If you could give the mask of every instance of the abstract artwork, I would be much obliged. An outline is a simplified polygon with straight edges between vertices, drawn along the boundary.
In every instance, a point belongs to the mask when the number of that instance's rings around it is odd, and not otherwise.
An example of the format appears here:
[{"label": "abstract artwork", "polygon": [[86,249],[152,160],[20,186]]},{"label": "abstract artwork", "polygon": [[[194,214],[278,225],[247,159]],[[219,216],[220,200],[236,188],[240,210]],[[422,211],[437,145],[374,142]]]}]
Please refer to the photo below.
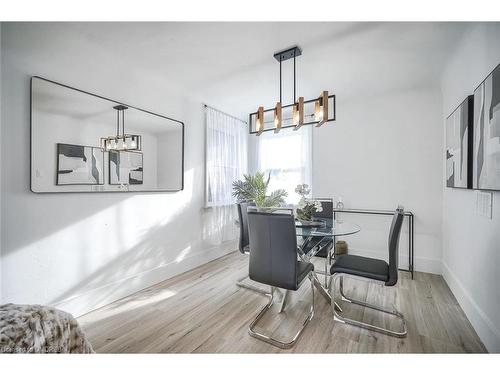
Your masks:
[{"label": "abstract artwork", "polygon": [[492,190],[500,190],[500,64],[495,69],[479,86],[474,92],[474,138],[473,142],[474,146],[473,151],[473,188],[477,189]]},{"label": "abstract artwork", "polygon": [[453,188],[472,188],[472,156],[473,110],[474,100],[472,94],[457,107],[454,111],[446,120],[446,186]]},{"label": "abstract artwork", "polygon": [[57,143],[57,168],[56,185],[99,185],[104,183],[104,161],[102,149],[89,146],[67,144]]},{"label": "abstract artwork", "polygon": [[139,152],[121,151],[109,151],[109,184],[114,185],[138,185],[143,184],[143,154]]}]

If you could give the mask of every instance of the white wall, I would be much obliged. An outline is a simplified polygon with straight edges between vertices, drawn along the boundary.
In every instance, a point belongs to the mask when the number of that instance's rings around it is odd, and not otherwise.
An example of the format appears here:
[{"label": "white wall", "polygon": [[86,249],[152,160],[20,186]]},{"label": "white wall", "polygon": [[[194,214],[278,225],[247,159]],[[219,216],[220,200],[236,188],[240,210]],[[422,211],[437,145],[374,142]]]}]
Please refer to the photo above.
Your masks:
[{"label": "white wall", "polygon": [[[2,224],[2,214],[1,216],[2,208],[2,198],[1,200],[2,192],[1,164],[2,158],[2,149],[1,145],[2,133],[1,129],[2,117],[2,83],[0,78],[0,303],[2,303],[3,298],[2,297]],[[2,37],[1,28],[2,22],[0,22],[0,77],[2,73],[2,52],[1,43]]]},{"label": "white wall", "polygon": [[[500,278],[500,192],[493,193],[493,218],[489,219],[475,214],[475,192],[471,190],[451,189],[445,187],[443,179],[444,198],[443,207],[443,275],[475,329],[490,352],[500,352],[500,289],[498,285]],[[468,95],[472,94],[475,89],[500,61],[500,25],[496,23],[474,25],[468,30],[443,74],[442,87],[444,119]]]},{"label": "white wall", "polygon": [[[339,96],[337,106],[338,110],[337,121],[313,130],[313,183],[314,195],[318,197],[342,196],[346,208],[385,209],[394,210],[399,203],[415,213],[415,270],[440,273],[441,247],[442,175],[441,164],[436,160],[441,160],[441,148],[443,140],[441,125],[441,96],[438,88],[409,88],[405,90],[400,89],[390,92],[380,92],[376,95],[359,94],[346,100]],[[356,222],[363,228],[360,233],[345,238],[354,253],[378,257],[387,257],[387,238],[391,217],[354,215],[342,214],[341,219]],[[400,262],[402,267],[408,267],[407,225],[405,221],[400,241]]]},{"label": "white wall", "polygon": [[181,177],[178,172],[178,167],[182,162],[181,158],[182,152],[182,145],[178,140],[182,137],[177,134],[182,131],[180,130],[173,130],[157,135],[157,149],[158,165],[163,161],[161,169],[158,169],[158,186],[181,186],[182,182]]},{"label": "white wall", "polygon": [[[229,241],[220,246],[208,241],[205,234],[211,223],[203,208],[204,120],[202,104],[168,90],[168,83],[158,76],[151,76],[141,65],[127,66],[127,60],[121,59],[118,65],[112,50],[100,46],[98,38],[68,38],[60,29],[64,24],[10,24],[2,24],[2,83],[1,144],[2,159],[1,170],[2,236],[1,240],[2,302],[50,304],[79,315],[222,255],[236,248],[236,241]],[[38,75],[159,113],[183,120],[186,124],[185,161],[185,190],[177,193],[105,193],[34,194],[29,191],[29,139],[29,79],[30,75]]]}]

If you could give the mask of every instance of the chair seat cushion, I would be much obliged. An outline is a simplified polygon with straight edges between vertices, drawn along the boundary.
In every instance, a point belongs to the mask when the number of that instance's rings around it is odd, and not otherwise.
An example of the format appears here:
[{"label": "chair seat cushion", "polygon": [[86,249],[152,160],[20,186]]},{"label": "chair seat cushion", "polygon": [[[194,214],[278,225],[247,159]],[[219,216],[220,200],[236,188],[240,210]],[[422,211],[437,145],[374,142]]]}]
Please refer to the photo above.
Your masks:
[{"label": "chair seat cushion", "polygon": [[389,267],[386,261],[354,255],[341,255],[336,257],[330,271],[332,275],[336,273],[344,273],[386,282],[389,278]]},{"label": "chair seat cushion", "polygon": [[307,262],[299,261],[298,260],[297,269],[297,286],[300,285],[304,278],[307,277],[310,272],[314,270],[314,268],[313,264]]}]

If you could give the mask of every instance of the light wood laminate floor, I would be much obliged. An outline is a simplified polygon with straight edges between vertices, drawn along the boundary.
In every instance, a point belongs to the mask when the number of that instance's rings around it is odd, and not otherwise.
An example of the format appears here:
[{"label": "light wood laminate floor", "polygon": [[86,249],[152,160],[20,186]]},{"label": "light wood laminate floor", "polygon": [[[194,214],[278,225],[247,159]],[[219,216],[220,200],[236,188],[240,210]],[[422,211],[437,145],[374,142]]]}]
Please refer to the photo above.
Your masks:
[{"label": "light wood laminate floor", "polygon": [[[267,302],[267,297],[236,287],[236,281],[247,273],[248,257],[235,252],[134,294],[83,316],[78,319],[97,353],[105,353],[284,353],[447,353],[482,352],[486,350],[441,276],[417,272],[413,281],[408,273],[401,272],[397,286],[384,288],[377,285],[370,285],[354,280],[345,281],[346,293],[355,298],[390,306],[394,304],[406,317],[408,324],[408,336],[402,340],[333,321],[331,308],[319,293],[315,293],[315,316],[296,345],[291,350],[282,350],[249,336],[247,332],[249,323]],[[305,282],[299,291],[291,293],[285,312],[278,314],[278,306],[274,306],[259,324],[258,329],[284,339],[297,329],[307,314],[311,295],[310,283]],[[396,327],[397,322],[360,307],[346,309],[346,314],[371,322]],[[318,269],[322,269],[323,260],[318,258]]]}]

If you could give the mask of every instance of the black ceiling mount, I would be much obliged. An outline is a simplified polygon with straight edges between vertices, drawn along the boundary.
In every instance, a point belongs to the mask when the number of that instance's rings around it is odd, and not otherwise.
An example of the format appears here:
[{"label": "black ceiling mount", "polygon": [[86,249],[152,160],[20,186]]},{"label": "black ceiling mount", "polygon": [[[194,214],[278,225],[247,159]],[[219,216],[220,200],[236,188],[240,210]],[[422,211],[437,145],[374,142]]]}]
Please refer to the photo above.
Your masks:
[{"label": "black ceiling mount", "polygon": [[116,105],[118,106],[114,106],[113,109],[120,111],[128,109],[128,107],[123,105]]},{"label": "black ceiling mount", "polygon": [[296,102],[296,57],[300,56],[302,53],[301,49],[297,45],[288,49],[278,52],[274,54],[274,58],[279,62],[279,77],[280,81],[279,96],[279,103],[282,103],[282,62],[293,58],[293,94],[294,102]]},{"label": "black ceiling mount", "polygon": [[294,46],[294,47],[278,52],[274,54],[274,58],[279,62],[281,62],[301,55],[302,53],[301,49],[297,46]]}]

